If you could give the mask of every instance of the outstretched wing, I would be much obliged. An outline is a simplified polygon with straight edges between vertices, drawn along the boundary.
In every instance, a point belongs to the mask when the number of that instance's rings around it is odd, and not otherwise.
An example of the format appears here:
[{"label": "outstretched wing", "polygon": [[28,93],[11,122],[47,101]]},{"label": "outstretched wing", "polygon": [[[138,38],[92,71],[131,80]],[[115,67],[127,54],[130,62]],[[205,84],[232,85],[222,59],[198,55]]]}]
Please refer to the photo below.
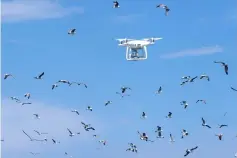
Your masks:
[{"label": "outstretched wing", "polygon": [[205,123],[205,121],[203,117],[202,116],[202,121],[204,125]]},{"label": "outstretched wing", "polygon": [[72,133],[70,130],[70,129],[67,128],[68,131],[71,135]]},{"label": "outstretched wing", "polygon": [[40,79],[44,74],[44,72],[42,72],[39,76]]},{"label": "outstretched wing", "polygon": [[34,140],[23,130],[22,130],[25,135],[29,138],[31,139],[29,140]]},{"label": "outstretched wing", "polygon": [[198,148],[198,146],[195,147],[190,149],[192,151]]},{"label": "outstretched wing", "polygon": [[230,88],[234,91],[237,91],[237,89],[236,89],[232,87]]}]

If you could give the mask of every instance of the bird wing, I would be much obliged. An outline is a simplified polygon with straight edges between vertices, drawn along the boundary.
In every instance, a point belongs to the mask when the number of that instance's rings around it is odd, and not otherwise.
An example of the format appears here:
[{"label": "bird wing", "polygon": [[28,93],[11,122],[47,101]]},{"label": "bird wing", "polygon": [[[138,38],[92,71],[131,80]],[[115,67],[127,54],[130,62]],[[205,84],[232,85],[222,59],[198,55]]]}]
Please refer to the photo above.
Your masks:
[{"label": "bird wing", "polygon": [[203,117],[202,116],[202,121],[204,125],[205,123],[205,121]]},{"label": "bird wing", "polygon": [[67,130],[68,130],[70,134],[74,134],[70,131],[71,130],[67,128]]},{"label": "bird wing", "polygon": [[83,122],[80,123],[85,126],[87,125]]},{"label": "bird wing", "polygon": [[40,132],[39,132],[35,130],[34,130],[39,136],[40,134]]},{"label": "bird wing", "polygon": [[198,148],[198,146],[195,147],[190,149],[192,151]]},{"label": "bird wing", "polygon": [[22,130],[25,135],[29,138],[31,139],[29,140],[34,140],[23,130]]},{"label": "bird wing", "polygon": [[40,79],[44,74],[44,72],[42,72],[39,76]]},{"label": "bird wing", "polygon": [[214,61],[214,63],[219,63],[223,65],[225,65],[225,63],[220,61]]}]

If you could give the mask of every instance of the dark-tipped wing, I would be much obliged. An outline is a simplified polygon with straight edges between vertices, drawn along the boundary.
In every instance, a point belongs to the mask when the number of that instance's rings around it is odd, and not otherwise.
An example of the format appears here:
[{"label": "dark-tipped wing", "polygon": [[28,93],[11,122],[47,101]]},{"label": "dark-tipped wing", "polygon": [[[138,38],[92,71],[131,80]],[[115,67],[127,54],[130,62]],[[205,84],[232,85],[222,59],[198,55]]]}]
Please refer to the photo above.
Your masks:
[{"label": "dark-tipped wing", "polygon": [[22,130],[25,135],[31,140],[34,140],[23,130]]},{"label": "dark-tipped wing", "polygon": [[237,91],[237,89],[236,89],[232,87],[230,88],[234,91]]},{"label": "dark-tipped wing", "polygon": [[205,124],[205,121],[203,117],[202,118],[202,123]]},{"label": "dark-tipped wing", "polygon": [[214,63],[219,63],[223,65],[225,65],[225,63],[220,61],[214,61]]},{"label": "dark-tipped wing", "polygon": [[189,149],[192,151],[197,149],[198,147],[197,145],[196,147]]},{"label": "dark-tipped wing", "polygon": [[40,79],[44,74],[44,72],[42,72],[39,76]]},{"label": "dark-tipped wing", "polygon": [[67,128],[67,129],[70,134],[74,134],[70,131],[71,130]]}]

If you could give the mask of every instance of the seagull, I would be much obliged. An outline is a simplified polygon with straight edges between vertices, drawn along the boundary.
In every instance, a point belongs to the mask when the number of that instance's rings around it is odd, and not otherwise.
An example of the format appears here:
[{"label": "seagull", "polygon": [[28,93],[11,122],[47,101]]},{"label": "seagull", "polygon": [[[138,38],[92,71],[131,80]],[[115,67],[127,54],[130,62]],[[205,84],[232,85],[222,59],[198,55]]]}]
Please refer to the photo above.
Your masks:
[{"label": "seagull", "polygon": [[99,140],[99,143],[103,143],[101,144],[106,145],[107,143],[107,141],[105,140]]},{"label": "seagull", "polygon": [[180,84],[181,86],[188,82],[188,80],[186,81],[184,81]]},{"label": "seagull", "polygon": [[40,131],[34,130],[34,132],[35,132],[39,135],[43,134],[47,134],[49,133],[38,132]]},{"label": "seagull", "polygon": [[146,119],[147,117],[146,113],[144,112],[142,112],[142,116],[141,117],[142,119]]},{"label": "seagull", "polygon": [[234,91],[237,91],[237,89],[236,89],[232,87],[230,88]]},{"label": "seagull", "polygon": [[39,114],[32,114],[37,118],[35,119],[40,119]]},{"label": "seagull", "polygon": [[31,96],[31,94],[30,93],[26,93],[25,95],[24,93],[24,98],[25,96],[28,100]]},{"label": "seagull", "polygon": [[53,84],[52,86],[52,90],[57,87],[59,86],[57,84]]},{"label": "seagull", "polygon": [[212,128],[210,126],[206,124],[206,122],[202,116],[201,120],[202,118],[202,126],[207,126],[205,127]]},{"label": "seagull", "polygon": [[163,4],[160,4],[155,7],[157,8],[161,8],[165,9],[165,15],[168,16],[168,13],[170,10],[167,6]]},{"label": "seagull", "polygon": [[170,141],[171,143],[175,142],[175,141],[171,133],[170,134]]},{"label": "seagull", "polygon": [[15,78],[14,77],[12,74],[4,74],[4,80],[8,78],[9,77]]},{"label": "seagull", "polygon": [[164,136],[162,136],[162,132],[163,132],[162,128],[159,126],[157,126],[157,130],[155,132],[159,133],[158,134],[157,138],[164,138]]},{"label": "seagull", "polygon": [[120,6],[119,7],[119,2],[117,1],[113,1],[114,5],[113,8],[119,8]]},{"label": "seagull", "polygon": [[129,143],[129,147],[130,146],[127,150],[126,148],[126,151],[130,151],[138,153],[137,152],[137,148],[135,144],[131,143]]},{"label": "seagull", "polygon": [[187,149],[185,155],[184,154],[185,157],[191,153],[199,147],[197,145],[196,147],[189,149]]},{"label": "seagull", "polygon": [[35,77],[33,78],[38,79],[42,79],[42,77],[44,74],[44,72],[42,72],[42,73]]},{"label": "seagull", "polygon": [[197,100],[196,103],[200,102],[204,102],[202,103],[206,104],[206,101],[201,99],[199,100]]},{"label": "seagull", "polygon": [[60,80],[56,83],[66,83],[70,85],[70,82],[66,80]]},{"label": "seagull", "polygon": [[12,101],[13,100],[14,100],[19,103],[20,101],[21,100],[15,97],[10,97]]},{"label": "seagull", "polygon": [[130,90],[132,89],[129,87],[121,87],[121,92],[124,93],[129,89]]},{"label": "seagull", "polygon": [[214,63],[218,63],[222,64],[222,65],[224,68],[226,75],[228,75],[228,65],[226,63],[219,61],[214,61]]},{"label": "seagull", "polygon": [[162,89],[161,85],[159,88],[155,93],[157,94],[161,94],[162,90]]},{"label": "seagull", "polygon": [[138,131],[137,131],[140,136],[140,139],[143,140],[147,141],[154,142],[154,141],[149,140],[147,134],[145,133],[141,133]]},{"label": "seagull", "polygon": [[71,112],[75,112],[78,116],[79,114],[80,113],[76,110],[71,110]]},{"label": "seagull", "polygon": [[187,101],[184,101],[180,102],[182,106],[183,105],[184,105],[184,109],[186,109],[188,105]]},{"label": "seagull", "polygon": [[182,132],[182,137],[181,135],[182,140],[184,137],[189,135],[190,134],[186,131],[188,130],[183,129]]},{"label": "seagull", "polygon": [[87,131],[89,131],[91,128],[91,130],[95,130],[95,128],[91,127],[90,124],[86,124],[83,122],[80,123],[85,127],[83,128]]},{"label": "seagull", "polygon": [[30,154],[35,155],[33,156],[38,155],[41,153],[36,153],[30,152]]},{"label": "seagull", "polygon": [[68,32],[69,35],[74,35],[76,33],[76,29],[74,28],[75,29],[70,29]]},{"label": "seagull", "polygon": [[27,134],[24,130],[22,130],[25,135],[31,140],[29,141],[46,141],[47,139],[40,140],[36,139],[34,139]]},{"label": "seagull", "polygon": [[105,104],[106,107],[107,105],[112,104],[112,101],[107,101]]},{"label": "seagull", "polygon": [[87,85],[84,83],[73,82],[69,83],[69,86],[73,85],[71,84],[77,84],[78,86],[83,85],[84,85],[85,88],[87,88]]},{"label": "seagull", "polygon": [[29,102],[24,102],[22,103],[20,104],[22,105],[29,104],[33,104]]},{"label": "seagull", "polygon": [[200,79],[204,79],[205,77],[209,82],[210,80],[210,79],[208,75],[203,74],[203,75],[200,76]]},{"label": "seagull", "polygon": [[85,109],[91,111],[93,110],[91,106],[89,106]]},{"label": "seagull", "polygon": [[54,140],[56,139],[52,139],[54,145],[55,144],[59,144],[61,142]]},{"label": "seagull", "polygon": [[167,116],[165,117],[168,118],[172,118],[172,112],[169,112]]},{"label": "seagull", "polygon": [[221,140],[222,140],[222,138],[223,134],[217,134],[214,136],[218,136],[218,139]]},{"label": "seagull", "polygon": [[225,127],[228,127],[228,125],[222,124],[217,126],[219,126],[219,128]]},{"label": "seagull", "polygon": [[193,81],[199,77],[197,76],[194,77],[190,79],[189,78],[189,82],[195,82]]},{"label": "seagull", "polygon": [[68,132],[70,133],[69,136],[72,137],[75,135],[75,134],[71,132],[71,130],[67,128]]}]

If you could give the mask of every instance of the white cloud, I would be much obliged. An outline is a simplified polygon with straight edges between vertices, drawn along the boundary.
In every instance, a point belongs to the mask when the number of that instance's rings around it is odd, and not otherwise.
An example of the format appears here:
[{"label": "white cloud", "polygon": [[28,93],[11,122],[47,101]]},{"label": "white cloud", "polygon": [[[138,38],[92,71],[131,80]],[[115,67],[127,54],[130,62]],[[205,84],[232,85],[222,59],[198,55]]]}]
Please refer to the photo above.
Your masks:
[{"label": "white cloud", "polygon": [[200,48],[192,49],[183,50],[178,52],[171,53],[164,55],[161,56],[161,58],[175,58],[187,56],[193,56],[208,55],[220,52],[224,51],[223,50],[223,48],[217,45],[217,46],[204,47]]},{"label": "white cloud", "polygon": [[55,1],[49,0],[12,0],[10,1],[3,1],[2,4],[2,21],[5,22],[17,22],[27,20],[39,20],[44,19],[59,18],[70,15],[71,14],[76,13],[80,14],[84,12],[84,9],[80,7],[69,7],[65,8]]},{"label": "white cloud", "polygon": [[[48,147],[47,145],[52,145],[52,137],[60,141],[62,145],[66,146],[77,142],[84,143],[93,140],[92,134],[99,134],[104,126],[100,124],[98,118],[89,117],[83,118],[83,113],[79,108],[80,115],[71,112],[71,108],[61,108],[57,106],[50,106],[40,103],[35,103],[35,101],[30,105],[25,105],[23,106],[17,103],[5,99],[2,102],[2,137],[4,141],[2,144],[2,150],[5,154],[13,151],[15,152],[26,153],[37,150],[37,152],[46,149],[42,148],[42,142],[31,142],[28,137],[23,134],[22,129],[27,133],[34,138],[38,139],[42,139],[46,137],[50,141],[43,143],[47,146],[44,147]],[[86,132],[81,125],[81,121],[84,121],[85,123],[89,123],[96,128],[96,132],[92,131]],[[69,132],[68,134],[67,128],[71,129],[74,133],[79,132],[82,134],[77,135],[73,138],[69,137]],[[37,135],[33,130],[37,130],[41,132],[46,132],[49,134],[41,136]],[[36,120],[33,115],[34,113],[38,113],[41,118]]]}]

